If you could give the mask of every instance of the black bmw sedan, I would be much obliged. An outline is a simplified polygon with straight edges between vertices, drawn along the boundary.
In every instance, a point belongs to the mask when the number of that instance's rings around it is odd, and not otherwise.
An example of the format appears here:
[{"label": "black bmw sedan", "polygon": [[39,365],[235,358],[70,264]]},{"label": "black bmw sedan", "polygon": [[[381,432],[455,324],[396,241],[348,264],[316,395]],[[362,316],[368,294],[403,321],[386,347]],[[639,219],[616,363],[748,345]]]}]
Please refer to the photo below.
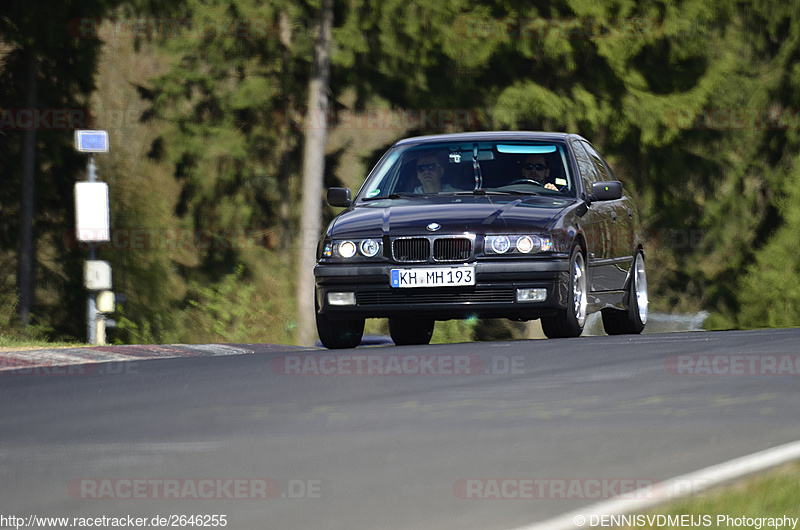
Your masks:
[{"label": "black bmw sedan", "polygon": [[316,320],[320,341],[328,348],[351,348],[360,344],[366,318],[388,318],[391,337],[397,345],[429,343],[436,321],[474,317],[522,320],[540,319],[547,338],[580,336],[589,312],[601,311],[605,331],[610,334],[641,333],[647,321],[648,301],[643,244],[640,234],[638,211],[605,160],[589,142],[575,134],[528,132],[482,132],[418,137],[400,140],[385,153],[354,198],[348,188],[330,188],[327,197],[329,205],[346,208],[332,222],[319,243],[316,271]]}]

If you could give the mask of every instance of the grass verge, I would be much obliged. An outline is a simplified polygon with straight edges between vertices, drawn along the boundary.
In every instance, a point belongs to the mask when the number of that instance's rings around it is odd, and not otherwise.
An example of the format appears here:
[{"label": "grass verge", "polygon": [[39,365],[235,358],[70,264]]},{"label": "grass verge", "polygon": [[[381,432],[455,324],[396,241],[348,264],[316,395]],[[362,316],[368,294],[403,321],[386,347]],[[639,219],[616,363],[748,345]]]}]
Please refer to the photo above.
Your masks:
[{"label": "grass verge", "polygon": [[[621,526],[626,529],[641,528],[677,529],[688,527],[755,529],[760,530],[770,528],[792,528],[792,523],[782,527],[784,517],[800,518],[800,461],[794,461],[772,470],[749,477],[730,485],[718,487],[688,498],[674,501],[642,515],[651,517],[651,521],[669,524],[640,525],[642,518],[636,518],[636,526]],[[666,516],[656,520],[654,516]],[[795,528],[800,529],[800,521]]]},{"label": "grass verge", "polygon": [[85,343],[71,342],[52,342],[33,339],[24,339],[0,335],[0,352],[7,351],[18,351],[42,349],[51,349],[75,347],[88,347],[89,345]]}]

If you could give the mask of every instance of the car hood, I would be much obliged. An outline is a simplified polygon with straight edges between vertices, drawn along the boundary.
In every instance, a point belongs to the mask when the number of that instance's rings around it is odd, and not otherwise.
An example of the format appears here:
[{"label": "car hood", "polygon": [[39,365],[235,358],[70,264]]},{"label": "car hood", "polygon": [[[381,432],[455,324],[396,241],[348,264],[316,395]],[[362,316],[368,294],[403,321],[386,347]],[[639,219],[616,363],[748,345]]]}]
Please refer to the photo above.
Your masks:
[{"label": "car hood", "polygon": [[363,202],[344,211],[331,223],[327,236],[339,239],[344,238],[377,237],[388,234],[409,236],[432,233],[425,228],[431,223],[436,223],[442,227],[436,233],[481,233],[523,229],[529,232],[543,232],[559,212],[577,202],[574,198],[545,196],[509,196],[437,195],[396,199],[382,199],[371,202]]}]

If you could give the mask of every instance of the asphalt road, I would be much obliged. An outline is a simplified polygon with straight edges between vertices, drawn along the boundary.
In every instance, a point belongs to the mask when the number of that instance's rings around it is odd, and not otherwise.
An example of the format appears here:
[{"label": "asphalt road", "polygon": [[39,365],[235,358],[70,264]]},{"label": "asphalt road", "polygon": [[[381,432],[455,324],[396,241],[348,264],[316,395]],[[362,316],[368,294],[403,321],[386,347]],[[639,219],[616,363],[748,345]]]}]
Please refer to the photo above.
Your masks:
[{"label": "asphalt road", "polygon": [[343,352],[272,350],[251,345],[251,355],[142,360],[117,366],[111,373],[38,373],[0,376],[0,515],[90,517],[198,515],[222,515],[231,529],[505,529],[538,521],[662,480],[800,438],[799,330],[737,331],[440,345],[424,347],[372,347]]}]

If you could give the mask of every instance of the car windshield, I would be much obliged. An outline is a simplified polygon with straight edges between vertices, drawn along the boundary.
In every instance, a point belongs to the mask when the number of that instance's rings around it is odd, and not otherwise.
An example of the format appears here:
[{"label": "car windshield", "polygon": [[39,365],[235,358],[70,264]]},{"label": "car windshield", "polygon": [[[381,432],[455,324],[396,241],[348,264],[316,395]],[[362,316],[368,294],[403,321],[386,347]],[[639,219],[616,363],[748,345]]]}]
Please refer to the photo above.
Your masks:
[{"label": "car windshield", "polygon": [[458,143],[442,143],[395,147],[387,153],[375,168],[359,193],[358,200],[372,200],[417,195],[467,193],[491,193],[538,194],[560,196],[574,196],[576,187],[567,160],[565,145],[553,142],[485,141],[471,141]]}]

